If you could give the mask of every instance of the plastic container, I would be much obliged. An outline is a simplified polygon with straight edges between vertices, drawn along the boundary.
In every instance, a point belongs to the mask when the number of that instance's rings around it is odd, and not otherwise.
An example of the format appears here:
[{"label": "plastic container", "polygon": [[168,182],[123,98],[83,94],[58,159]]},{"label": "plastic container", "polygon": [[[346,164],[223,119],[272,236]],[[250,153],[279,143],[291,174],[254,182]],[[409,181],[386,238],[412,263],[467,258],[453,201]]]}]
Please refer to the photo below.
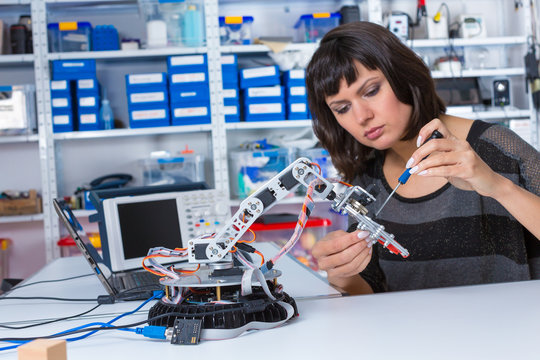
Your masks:
[{"label": "plastic container", "polygon": [[314,13],[312,14],[306,14],[302,15],[295,25],[295,29],[297,29],[297,41],[302,42],[311,43],[320,41],[328,31],[338,26],[342,15],[338,13]]},{"label": "plastic container", "polygon": [[92,25],[88,22],[62,22],[58,23],[52,23],[48,24],[48,32],[49,52],[55,52],[89,51],[92,50],[91,44],[92,32]]},{"label": "plastic container", "polygon": [[321,175],[326,178],[338,177],[338,173],[332,163],[329,153],[326,149],[322,148],[314,148],[310,149],[305,149],[300,151],[300,156],[307,157],[313,162],[318,164],[321,168]]},{"label": "plastic container", "polygon": [[296,155],[296,148],[273,148],[265,150],[248,150],[246,149],[231,151],[230,158],[232,193],[236,198],[243,198],[247,197],[289,165],[294,159]]},{"label": "plastic container", "polygon": [[220,38],[221,45],[248,45],[252,43],[252,34],[251,30],[253,21],[253,17],[249,16],[219,16]]},{"label": "plastic container", "polygon": [[[317,263],[311,253],[312,248],[316,242],[326,235],[332,224],[330,219],[314,217],[310,217],[307,222],[305,227],[299,239],[289,252],[292,255],[303,264],[317,271],[318,267]],[[291,221],[264,223],[256,222],[249,228],[256,233],[258,241],[264,241],[273,242],[281,246],[285,245],[293,234],[298,220]],[[296,219],[296,215],[292,214],[289,216]]]},{"label": "plastic container", "polygon": [[150,158],[140,160],[139,164],[142,171],[143,185],[149,185],[181,184],[185,183],[205,181],[204,172],[204,156],[192,154],[183,154],[179,156],[169,156]]},{"label": "plastic container", "polygon": [[170,46],[203,46],[205,42],[204,23],[204,8],[201,0],[139,0],[139,8],[146,24],[146,30],[147,36],[146,47],[151,48],[156,48]]}]

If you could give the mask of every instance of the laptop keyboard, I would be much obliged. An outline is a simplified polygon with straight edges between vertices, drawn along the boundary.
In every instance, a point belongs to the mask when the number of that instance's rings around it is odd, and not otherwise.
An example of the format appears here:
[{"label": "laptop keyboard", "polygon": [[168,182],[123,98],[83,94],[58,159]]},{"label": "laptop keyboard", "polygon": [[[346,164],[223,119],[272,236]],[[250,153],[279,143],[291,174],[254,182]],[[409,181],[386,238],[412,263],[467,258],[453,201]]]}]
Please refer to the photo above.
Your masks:
[{"label": "laptop keyboard", "polygon": [[122,274],[119,278],[121,284],[119,284],[122,289],[123,290],[140,288],[147,289],[152,286],[160,286],[159,277],[155,275],[148,272],[134,272],[130,273]]}]

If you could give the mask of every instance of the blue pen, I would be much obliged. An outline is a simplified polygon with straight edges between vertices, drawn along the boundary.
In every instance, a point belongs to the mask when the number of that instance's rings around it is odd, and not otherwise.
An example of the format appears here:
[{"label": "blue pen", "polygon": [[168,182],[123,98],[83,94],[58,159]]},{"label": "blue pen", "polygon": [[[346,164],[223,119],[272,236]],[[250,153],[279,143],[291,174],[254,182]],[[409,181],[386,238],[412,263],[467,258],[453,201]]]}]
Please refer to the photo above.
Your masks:
[{"label": "blue pen", "polygon": [[[375,214],[376,218],[400,186],[406,183],[411,175],[410,170],[412,169],[408,168],[402,174],[399,178],[398,183],[382,205],[379,209]],[[424,144],[430,140],[432,139],[439,138],[443,138],[442,134],[436,130],[431,134],[431,135],[424,143]],[[426,159],[429,155],[425,157],[422,160]]]}]

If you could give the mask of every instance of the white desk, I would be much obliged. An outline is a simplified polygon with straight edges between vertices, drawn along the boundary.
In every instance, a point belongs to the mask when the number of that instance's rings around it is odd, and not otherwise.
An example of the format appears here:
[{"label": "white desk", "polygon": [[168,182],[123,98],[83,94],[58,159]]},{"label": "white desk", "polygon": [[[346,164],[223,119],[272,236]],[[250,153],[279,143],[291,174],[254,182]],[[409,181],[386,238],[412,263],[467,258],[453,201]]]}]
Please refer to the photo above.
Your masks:
[{"label": "white desk", "polygon": [[[104,331],[87,339],[68,344],[68,359],[147,359],[157,356],[166,359],[239,359],[275,360],[277,356],[286,359],[331,359],[343,357],[354,359],[504,359],[540,359],[540,349],[537,344],[540,338],[540,281],[485,285],[349,297],[301,299],[297,301],[300,316],[280,328],[248,333],[230,340],[201,342],[198,346],[175,346],[164,341],[150,340],[134,334],[118,331]],[[41,335],[88,323],[90,317],[23,331],[0,330],[0,337]],[[26,302],[8,306],[8,301],[1,301],[0,319],[16,319],[36,310]],[[45,305],[49,309],[53,306],[57,311],[49,317],[73,314],[89,308],[94,304],[55,304]],[[100,307],[103,313],[111,311],[132,309],[137,305],[131,302]],[[147,318],[144,312],[120,320],[117,324],[124,324]],[[0,359],[17,359],[16,351],[0,353]],[[85,289],[80,289],[81,281],[75,294],[71,289],[71,297],[85,297]],[[53,263],[41,273],[52,273]],[[111,315],[102,317],[103,321],[111,320]],[[285,288],[289,293],[294,294],[294,289]]]}]

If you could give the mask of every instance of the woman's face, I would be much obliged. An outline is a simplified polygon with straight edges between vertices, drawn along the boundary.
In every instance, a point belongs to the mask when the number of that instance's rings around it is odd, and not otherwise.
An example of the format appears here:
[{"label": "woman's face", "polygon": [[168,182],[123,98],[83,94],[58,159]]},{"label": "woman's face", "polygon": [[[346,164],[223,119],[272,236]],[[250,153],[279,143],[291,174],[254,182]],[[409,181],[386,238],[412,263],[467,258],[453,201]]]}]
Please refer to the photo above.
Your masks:
[{"label": "woman's face", "polygon": [[412,106],[402,103],[398,100],[386,78],[380,70],[369,70],[357,62],[356,66],[358,74],[357,80],[348,87],[346,80],[342,79],[338,93],[326,98],[326,102],[333,113],[338,123],[358,141],[363,145],[380,150],[388,149],[401,139],[408,126],[412,110]]}]

